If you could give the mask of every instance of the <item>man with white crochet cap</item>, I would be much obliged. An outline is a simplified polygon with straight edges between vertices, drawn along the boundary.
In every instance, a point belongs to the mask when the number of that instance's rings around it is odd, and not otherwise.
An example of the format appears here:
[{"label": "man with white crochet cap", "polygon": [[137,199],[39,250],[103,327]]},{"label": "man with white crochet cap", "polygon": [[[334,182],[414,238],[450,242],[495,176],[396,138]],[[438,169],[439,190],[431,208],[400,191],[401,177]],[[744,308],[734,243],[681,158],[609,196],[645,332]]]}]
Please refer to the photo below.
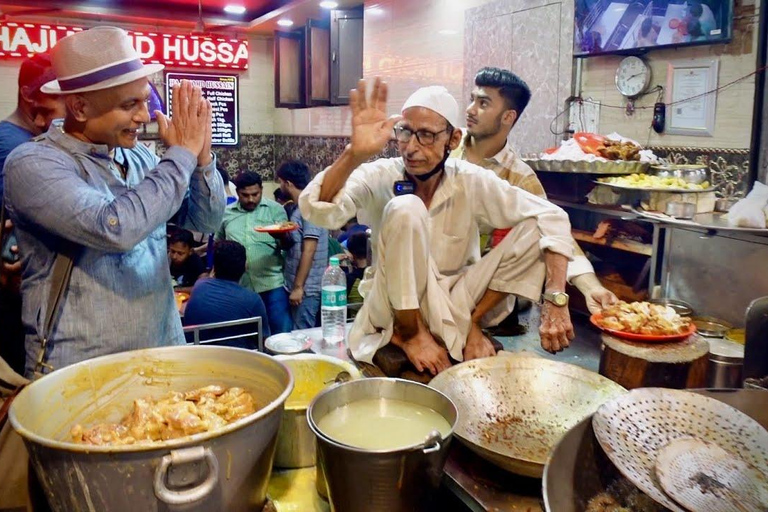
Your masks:
[{"label": "man with white crochet cap", "polygon": [[[137,141],[141,128],[151,120],[147,105],[150,94],[149,77],[164,67],[157,64],[143,65],[125,30],[113,27],[97,27],[62,38],[50,53],[57,79],[42,85],[42,92],[64,96],[67,111],[63,123],[55,122],[45,134],[13,150],[5,164],[5,198],[10,217],[14,220],[22,261],[23,320],[26,333],[26,373],[29,378],[92,357],[133,349],[185,343],[168,270],[165,224],[175,213],[181,226],[201,232],[215,232],[221,221],[226,203],[222,179],[217,171],[211,151],[211,106],[199,89],[186,82],[174,89],[172,119],[158,113],[160,138],[168,149],[161,160]],[[46,313],[50,306],[49,291],[58,280],[66,285],[46,343],[42,343]],[[64,254],[75,260],[68,283],[53,276]]]},{"label": "man with white crochet cap", "polygon": [[[316,224],[335,229],[354,216],[372,228],[374,260],[371,271],[360,289],[366,298],[349,335],[349,347],[357,360],[371,362],[376,351],[390,342],[402,348],[417,370],[435,374],[450,366],[450,357],[458,361],[495,355],[490,341],[482,334],[481,327],[495,325],[511,311],[513,295],[539,301],[545,289],[540,328],[543,349],[555,352],[568,346],[573,334],[564,291],[567,265],[574,249],[567,215],[557,206],[508,184],[491,171],[448,156],[461,140],[459,105],[443,86],[419,88],[403,105],[402,116],[386,117],[387,86],[376,78],[369,99],[364,80],[351,92],[352,140],[337,161],[315,178],[300,196],[299,205],[305,218]],[[479,251],[479,228],[516,228],[496,247],[481,259]],[[366,162],[384,149],[394,131],[401,157]]]}]

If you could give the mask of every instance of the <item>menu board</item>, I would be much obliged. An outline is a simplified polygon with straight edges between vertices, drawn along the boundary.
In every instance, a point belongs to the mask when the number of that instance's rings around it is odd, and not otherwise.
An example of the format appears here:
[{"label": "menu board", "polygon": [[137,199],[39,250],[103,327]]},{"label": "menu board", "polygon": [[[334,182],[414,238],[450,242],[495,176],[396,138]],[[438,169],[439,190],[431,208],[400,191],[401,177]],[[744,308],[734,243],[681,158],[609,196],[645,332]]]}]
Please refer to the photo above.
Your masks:
[{"label": "menu board", "polygon": [[238,144],[239,138],[238,77],[234,75],[197,74],[168,72],[166,76],[166,102],[169,113],[173,117],[172,106],[172,90],[175,85],[180,84],[182,80],[187,80],[202,88],[204,97],[212,103],[213,124],[212,145],[217,146],[234,146]]}]

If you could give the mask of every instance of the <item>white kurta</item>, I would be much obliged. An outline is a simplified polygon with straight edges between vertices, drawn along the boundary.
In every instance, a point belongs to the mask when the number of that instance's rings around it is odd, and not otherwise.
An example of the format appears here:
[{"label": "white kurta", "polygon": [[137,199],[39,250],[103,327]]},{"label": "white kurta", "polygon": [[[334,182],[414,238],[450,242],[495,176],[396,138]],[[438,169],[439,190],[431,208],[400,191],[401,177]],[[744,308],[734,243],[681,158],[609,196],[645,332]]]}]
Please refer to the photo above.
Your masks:
[{"label": "white kurta", "polygon": [[[413,272],[400,272],[386,276],[389,294],[398,289],[406,292],[426,286],[425,302],[430,304],[430,311],[421,310],[423,318],[444,319],[428,325],[433,334],[443,340],[454,358],[460,360],[469,325],[466,321],[472,311],[450,304],[451,289],[471,267],[480,261],[479,236],[481,226],[496,229],[511,228],[529,219],[526,223],[535,234],[539,252],[549,250],[572,258],[573,245],[567,213],[551,203],[510,185],[492,172],[465,161],[448,158],[445,173],[425,216],[430,261],[427,265],[434,277],[416,284]],[[319,173],[299,197],[299,206],[304,218],[315,224],[331,229],[337,229],[354,216],[372,228],[373,268],[377,268],[377,256],[385,208],[394,196],[393,187],[395,181],[403,179],[405,170],[402,158],[378,160],[361,166],[352,173],[344,187],[331,202],[319,201],[320,190],[326,171]],[[357,359],[370,362],[376,349],[388,343],[391,337],[391,320],[369,312],[391,311],[392,304],[370,304],[369,301],[380,301],[384,295],[375,293],[367,297],[350,334],[350,348]],[[390,297],[390,302],[401,306],[414,305],[412,296]],[[372,282],[361,284],[361,290],[371,290]],[[412,244],[404,237],[401,243]],[[408,306],[397,309],[414,309]]]}]

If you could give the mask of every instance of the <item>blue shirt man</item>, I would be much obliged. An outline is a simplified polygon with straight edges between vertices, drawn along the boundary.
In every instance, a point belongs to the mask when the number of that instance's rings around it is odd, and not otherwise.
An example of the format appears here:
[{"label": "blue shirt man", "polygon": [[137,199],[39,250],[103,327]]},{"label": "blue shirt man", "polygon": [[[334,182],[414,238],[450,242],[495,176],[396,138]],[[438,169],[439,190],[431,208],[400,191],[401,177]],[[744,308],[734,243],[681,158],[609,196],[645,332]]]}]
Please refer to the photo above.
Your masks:
[{"label": "blue shirt man", "polygon": [[[194,287],[190,298],[186,306],[183,321],[184,326],[196,325],[258,317],[262,318],[261,329],[263,339],[271,335],[266,308],[259,294],[243,287],[239,283],[246,266],[246,252],[244,247],[236,241],[221,240],[216,242],[214,248],[213,277],[200,280]],[[218,329],[214,332],[205,332],[202,339],[218,338],[243,334],[252,331],[251,327],[232,326],[234,327]],[[257,349],[255,339],[239,339],[221,344],[250,349]]]},{"label": "blue shirt man", "polygon": [[[297,207],[291,214],[290,220],[297,224],[299,228],[290,233],[292,243],[287,252],[285,267],[285,288],[289,295],[294,329],[314,328],[318,322],[318,314],[320,309],[322,278],[328,263],[328,230],[315,225],[304,219]],[[311,175],[307,165],[297,161],[289,161],[282,164],[276,172],[276,177],[283,193],[297,203],[299,195],[311,180]]]},{"label": "blue shirt man", "polygon": [[[213,232],[221,222],[225,205],[223,183],[211,154],[211,105],[189,81],[174,87],[173,120],[158,113],[160,136],[169,148],[161,160],[137,142],[138,131],[150,119],[146,104],[151,90],[147,77],[163,68],[157,64],[143,66],[125,31],[112,27],[98,27],[62,38],[51,53],[58,80],[43,85],[42,92],[65,95],[67,113],[63,123],[54,123],[46,134],[16,148],[7,159],[5,169],[5,197],[10,217],[14,221],[22,259],[23,320],[26,333],[26,373],[30,376],[45,370],[37,366],[54,262],[58,254],[68,252],[74,255],[74,268],[45,351],[45,359],[54,369],[93,357],[133,349],[185,343],[171,285],[165,239],[165,224],[177,211],[180,225],[201,232]],[[88,59],[72,59],[71,55],[89,55]]]}]

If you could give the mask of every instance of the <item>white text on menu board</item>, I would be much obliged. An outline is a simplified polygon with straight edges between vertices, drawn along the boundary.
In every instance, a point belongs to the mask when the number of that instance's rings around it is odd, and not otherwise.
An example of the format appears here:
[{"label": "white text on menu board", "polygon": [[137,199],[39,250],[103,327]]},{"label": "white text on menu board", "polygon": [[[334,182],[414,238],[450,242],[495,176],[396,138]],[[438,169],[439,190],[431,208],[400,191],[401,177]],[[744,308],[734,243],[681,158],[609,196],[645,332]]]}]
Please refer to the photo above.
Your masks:
[{"label": "white text on menu board", "polygon": [[212,103],[213,144],[226,145],[237,144],[237,136],[233,123],[226,118],[228,113],[232,115],[236,108],[236,102],[237,86],[235,77],[226,76],[209,79],[185,78],[168,77],[168,87],[172,88],[176,85],[180,85],[182,79],[187,79],[194,85],[202,88],[204,96]]}]

